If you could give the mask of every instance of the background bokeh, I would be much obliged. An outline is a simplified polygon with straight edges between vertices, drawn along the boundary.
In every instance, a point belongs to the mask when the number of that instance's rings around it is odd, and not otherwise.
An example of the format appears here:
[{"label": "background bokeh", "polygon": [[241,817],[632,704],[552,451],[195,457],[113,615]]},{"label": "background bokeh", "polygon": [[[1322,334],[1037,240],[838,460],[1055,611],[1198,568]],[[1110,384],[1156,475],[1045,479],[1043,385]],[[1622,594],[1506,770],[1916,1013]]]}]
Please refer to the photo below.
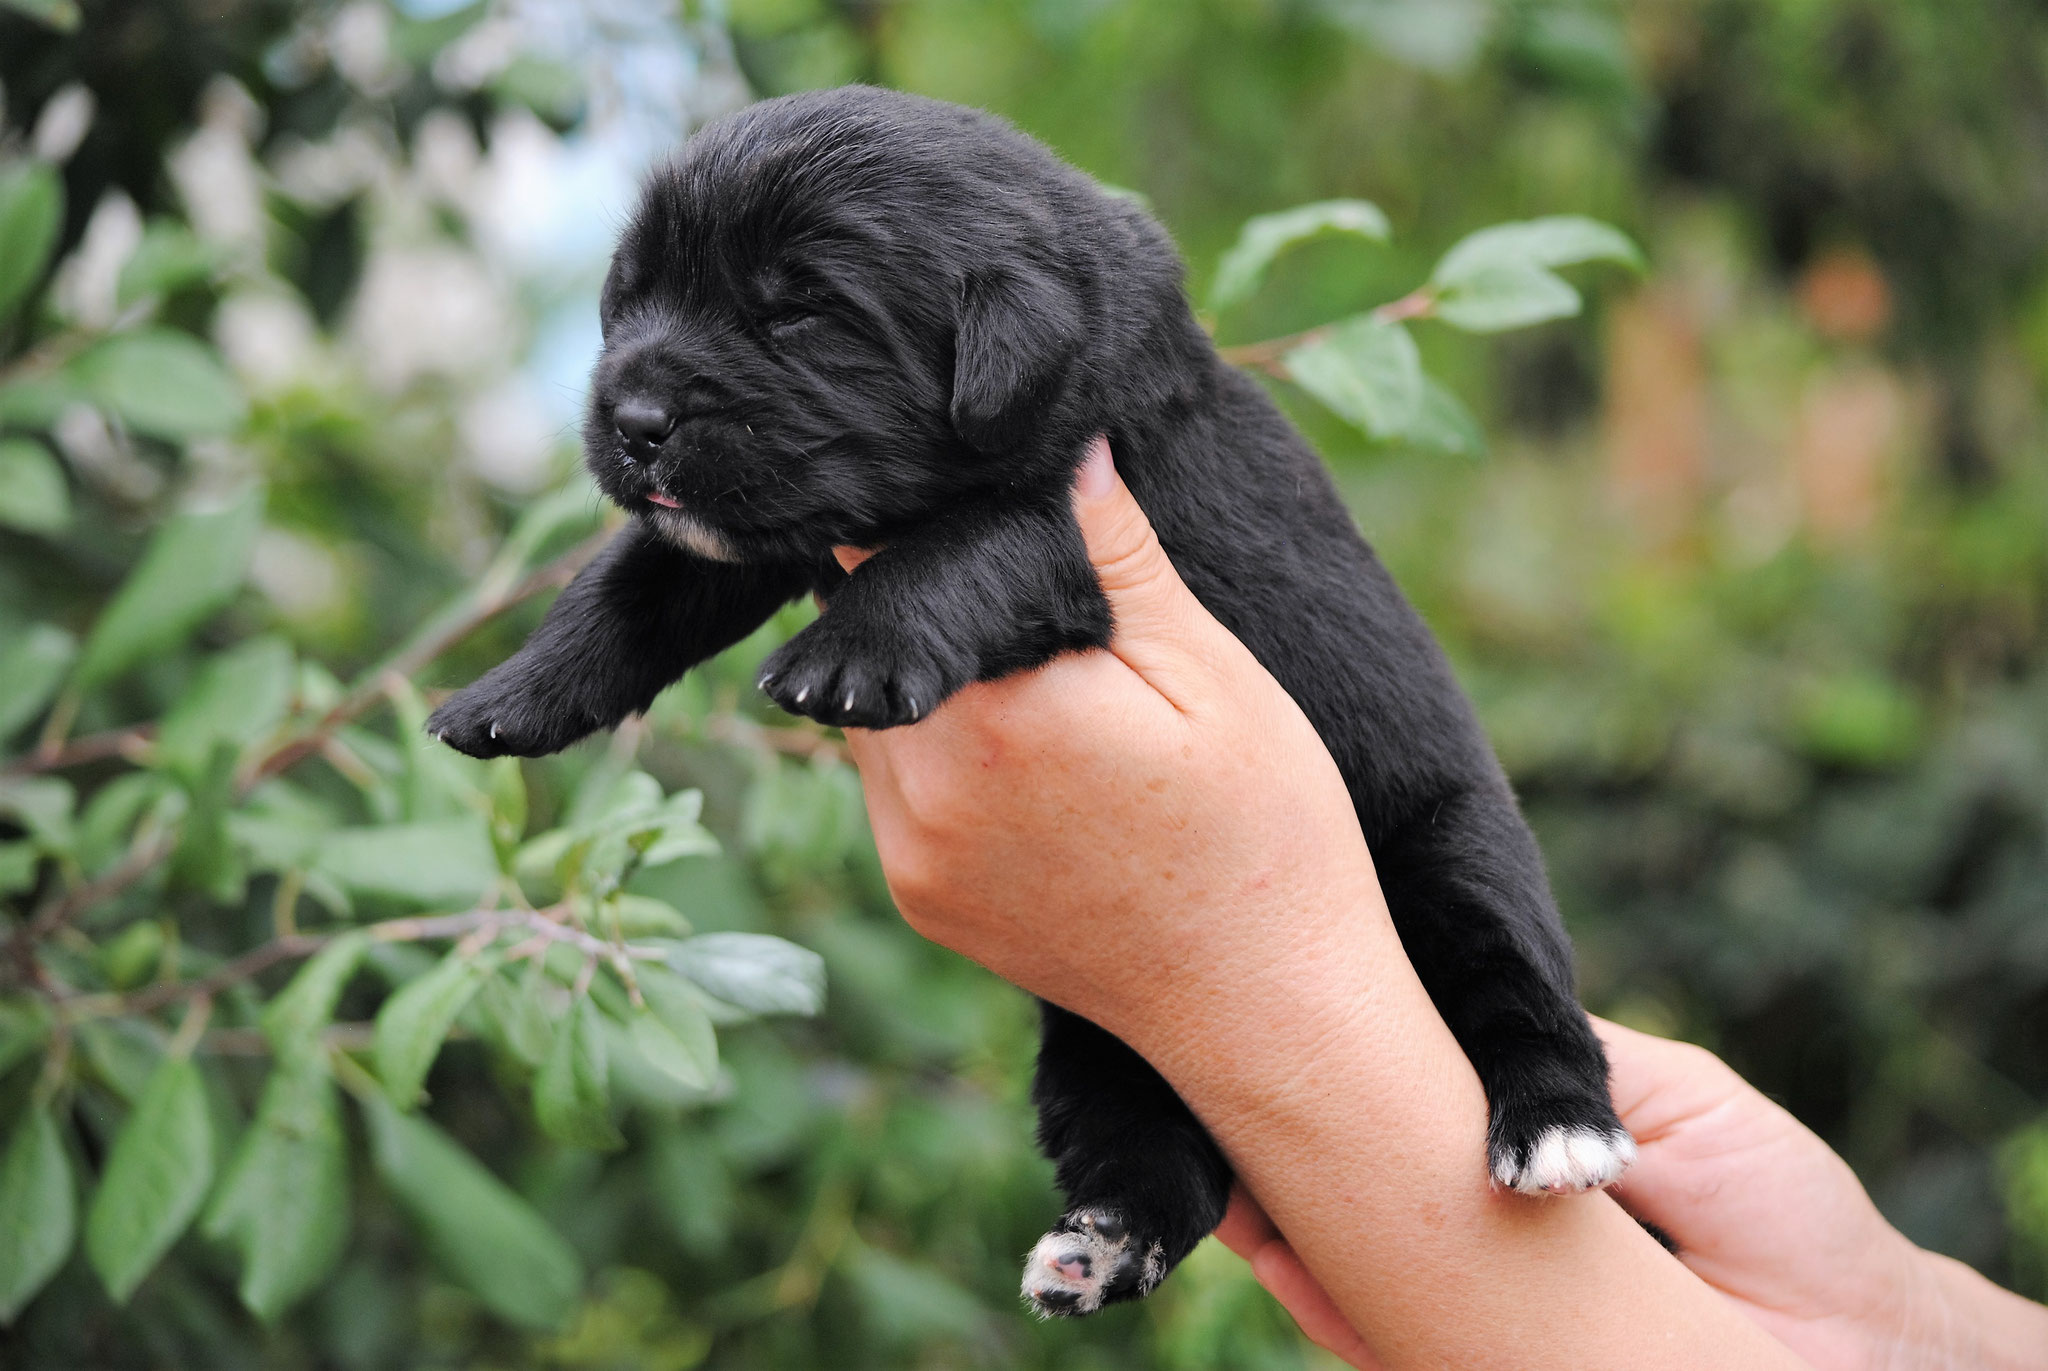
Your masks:
[{"label": "background bokeh", "polygon": [[[83,696],[65,729],[0,701],[6,756],[156,718],[222,648],[270,633],[333,681],[371,665],[485,570],[521,511],[574,477],[574,433],[604,257],[641,169],[698,124],[758,96],[864,79],[998,110],[1101,179],[1145,194],[1183,246],[1198,290],[1248,215],[1353,195],[1386,209],[1394,242],[1318,241],[1283,259],[1258,297],[1218,321],[1225,343],[1288,333],[1401,295],[1463,233],[1500,220],[1571,211],[1622,225],[1645,248],[1647,274],[1585,273],[1586,315],[1493,340],[1417,325],[1426,362],[1482,419],[1490,451],[1476,459],[1371,442],[1277,386],[1327,456],[1365,529],[1451,651],[1543,839],[1593,1009],[1712,1047],[1835,1145],[1906,1233],[2036,1297],[2048,1296],[2048,148],[2048,11],[2018,0],[730,0],[350,0],[12,0],[0,9],[1,162],[61,167],[64,200],[55,266],[0,329],[0,426],[55,455],[0,461],[0,674],[84,636],[166,515],[258,479],[267,493],[245,584],[205,625]],[[0,1336],[8,1367],[1280,1367],[1324,1364],[1228,1254],[1205,1246],[1155,1299],[1077,1324],[1035,1325],[1017,1307],[1016,1263],[1056,1203],[1025,1101],[1035,1019],[1025,999],[899,925],[866,840],[857,785],[831,738],[776,718],[747,686],[759,658],[803,619],[798,610],[664,698],[644,728],[524,769],[535,832],[632,755],[668,787],[700,789],[721,850],[635,877],[704,931],[774,932],[823,955],[825,1012],[722,1028],[719,1083],[692,1099],[632,1094],[623,1151],[570,1149],[535,1131],[514,1061],[462,1030],[431,1075],[428,1113],[565,1234],[592,1278],[562,1331],[520,1330],[435,1262],[371,1171],[358,1123],[346,1254],[314,1295],[268,1325],[242,1310],[232,1255],[194,1234],[117,1310],[77,1256]],[[210,882],[180,867],[83,926],[82,974],[135,983],[106,953],[132,923],[174,924],[202,958],[267,938],[278,878]],[[175,393],[124,410],[116,379],[55,397],[39,382],[56,350],[147,319],[217,358]],[[79,1038],[65,1145],[88,1177],[125,1105],[121,1051],[161,1052],[168,1018],[120,1051]],[[0,1132],[43,1085],[25,991],[0,985]],[[460,684],[513,648],[538,613],[529,603],[467,637],[420,676],[426,688]],[[261,1074],[226,1040],[200,1055],[226,1114],[247,1115]],[[10,925],[71,871],[0,864]],[[400,768],[388,710],[333,765]],[[63,770],[85,807],[128,766],[111,755]],[[20,804],[0,840],[42,840]]]}]

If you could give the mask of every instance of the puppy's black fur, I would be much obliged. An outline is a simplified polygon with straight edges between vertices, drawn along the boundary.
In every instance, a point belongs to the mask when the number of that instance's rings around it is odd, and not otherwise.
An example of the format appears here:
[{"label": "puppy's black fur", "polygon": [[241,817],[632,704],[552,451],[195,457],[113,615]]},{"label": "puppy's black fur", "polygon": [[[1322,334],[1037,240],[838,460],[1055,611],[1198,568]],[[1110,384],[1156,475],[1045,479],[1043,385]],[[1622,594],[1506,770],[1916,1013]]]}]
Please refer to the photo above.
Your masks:
[{"label": "puppy's black fur", "polygon": [[[1120,470],[1189,587],[1291,692],[1345,774],[1406,951],[1486,1086],[1493,1180],[1522,1190],[1576,1190],[1613,1180],[1634,1152],[1607,1098],[1605,1058],[1573,996],[1570,953],[1531,833],[1437,645],[1355,529],[1321,464],[1257,385],[1223,363],[1188,308],[1178,256],[1158,225],[991,116],[895,93],[851,88],[761,103],[704,130],[651,180],[617,251],[601,298],[604,335],[585,432],[590,470],[634,520],[564,594],[520,653],[444,704],[428,726],[472,756],[546,754],[642,710],[685,670],[752,631],[781,603],[817,590],[831,609],[768,660],[761,684],[780,705],[829,724],[880,728],[912,722],[960,687],[1108,643],[1112,620],[1068,508],[1072,475],[1091,435],[1107,432]],[[1049,1005],[1034,1097],[1070,1211],[1031,1257],[1025,1291],[1044,1313],[1077,1313],[1148,1291],[1220,1219],[1231,1175],[1217,1148],[1168,1086],[1128,1048],[1095,1026]],[[884,547],[849,578],[829,556],[838,544]]]}]

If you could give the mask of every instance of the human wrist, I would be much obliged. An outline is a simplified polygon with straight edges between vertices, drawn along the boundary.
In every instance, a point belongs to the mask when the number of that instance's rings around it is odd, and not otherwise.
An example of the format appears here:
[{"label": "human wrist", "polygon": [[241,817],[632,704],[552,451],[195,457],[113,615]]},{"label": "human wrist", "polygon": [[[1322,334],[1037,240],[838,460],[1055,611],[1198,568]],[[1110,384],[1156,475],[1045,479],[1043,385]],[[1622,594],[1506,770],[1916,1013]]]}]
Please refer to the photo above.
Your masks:
[{"label": "human wrist", "polygon": [[1913,1252],[1913,1294],[1903,1305],[1906,1312],[1888,1358],[1875,1364],[1900,1371],[2043,1371],[2048,1368],[2048,1308],[2001,1288],[1959,1260],[1915,1248]]}]

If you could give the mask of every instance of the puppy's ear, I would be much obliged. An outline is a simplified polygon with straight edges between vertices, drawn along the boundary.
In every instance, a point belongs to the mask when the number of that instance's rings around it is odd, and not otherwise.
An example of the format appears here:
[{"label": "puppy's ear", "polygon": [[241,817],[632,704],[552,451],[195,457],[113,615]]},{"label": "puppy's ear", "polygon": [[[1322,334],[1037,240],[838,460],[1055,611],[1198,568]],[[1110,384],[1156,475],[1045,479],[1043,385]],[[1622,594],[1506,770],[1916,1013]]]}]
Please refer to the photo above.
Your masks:
[{"label": "puppy's ear", "polygon": [[1014,449],[1028,438],[1034,414],[1055,396],[1083,338],[1080,302],[1070,287],[1049,275],[1028,268],[979,273],[969,278],[963,292],[957,324],[951,417],[956,431],[971,446],[986,453]]}]

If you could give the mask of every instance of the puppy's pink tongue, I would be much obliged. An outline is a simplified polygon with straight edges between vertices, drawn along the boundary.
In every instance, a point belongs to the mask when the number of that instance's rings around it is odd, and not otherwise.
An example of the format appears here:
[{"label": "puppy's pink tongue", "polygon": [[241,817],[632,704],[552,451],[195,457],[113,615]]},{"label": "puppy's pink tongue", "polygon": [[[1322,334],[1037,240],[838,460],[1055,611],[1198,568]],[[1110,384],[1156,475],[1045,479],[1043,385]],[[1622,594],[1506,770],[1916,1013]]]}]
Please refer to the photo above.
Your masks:
[{"label": "puppy's pink tongue", "polygon": [[676,509],[680,508],[679,501],[657,492],[650,492],[647,497],[652,502],[667,508]]}]

